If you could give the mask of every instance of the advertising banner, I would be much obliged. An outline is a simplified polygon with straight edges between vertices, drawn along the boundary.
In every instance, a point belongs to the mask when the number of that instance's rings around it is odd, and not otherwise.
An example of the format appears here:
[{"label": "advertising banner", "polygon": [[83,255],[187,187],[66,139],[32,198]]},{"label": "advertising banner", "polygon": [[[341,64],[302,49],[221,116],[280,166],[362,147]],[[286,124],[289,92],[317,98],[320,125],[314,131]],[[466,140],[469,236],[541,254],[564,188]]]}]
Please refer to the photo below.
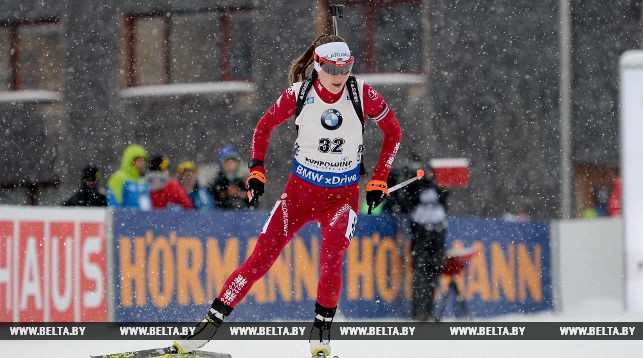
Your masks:
[{"label": "advertising banner", "polygon": [[[227,212],[142,212],[118,209],[114,214],[114,237],[115,317],[117,321],[189,321],[200,320],[228,277],[252,251],[268,213],[247,211]],[[267,275],[255,283],[252,289],[231,318],[243,321],[309,318],[314,307],[317,285],[320,236],[318,226],[314,223],[304,226],[286,247]],[[374,308],[372,314],[383,315],[387,312],[397,312],[402,305],[401,286],[399,278],[402,274],[399,246],[395,237],[397,231],[396,222],[392,217],[365,218],[357,227],[353,244],[346,255],[348,269],[344,282],[345,296],[341,304],[345,313]],[[374,270],[393,270],[393,281],[390,276]],[[382,301],[381,305],[372,305],[375,300]],[[394,268],[388,266],[392,261]]]},{"label": "advertising banner", "polygon": [[[201,320],[226,279],[252,251],[268,213],[259,211],[165,212],[143,212],[131,210],[116,210],[113,215],[114,291],[114,318],[121,322],[187,322]],[[509,312],[530,312],[552,308],[551,292],[549,230],[546,224],[518,224],[492,220],[451,219],[447,247],[472,247],[476,252],[467,267],[455,280],[474,316],[489,316]],[[410,268],[410,241],[397,219],[389,215],[359,217],[354,237],[345,256],[343,290],[339,305],[343,317],[357,318],[410,317],[410,307],[412,272]],[[318,273],[320,230],[315,222],[304,227],[286,247],[269,272],[255,284],[246,298],[235,310],[229,321],[310,320],[314,307]],[[453,307],[450,303],[445,312],[449,315]],[[442,278],[442,289],[449,284]]]},{"label": "advertising banner", "polygon": [[75,322],[106,321],[108,307],[106,266],[107,260],[105,226],[107,211],[102,209],[21,208],[16,207],[0,206],[0,321],[9,322]]},{"label": "advertising banner", "polygon": [[[448,247],[452,249],[460,249],[465,248],[473,252],[466,270],[453,278],[473,317],[487,317],[509,313],[528,313],[553,309],[550,236],[549,223],[541,222],[508,222],[503,220],[462,218],[449,218]],[[450,278],[443,275],[441,279],[441,293],[446,295]],[[453,300],[449,300],[449,305],[455,314],[462,314]],[[438,301],[438,308],[444,302]]]}]

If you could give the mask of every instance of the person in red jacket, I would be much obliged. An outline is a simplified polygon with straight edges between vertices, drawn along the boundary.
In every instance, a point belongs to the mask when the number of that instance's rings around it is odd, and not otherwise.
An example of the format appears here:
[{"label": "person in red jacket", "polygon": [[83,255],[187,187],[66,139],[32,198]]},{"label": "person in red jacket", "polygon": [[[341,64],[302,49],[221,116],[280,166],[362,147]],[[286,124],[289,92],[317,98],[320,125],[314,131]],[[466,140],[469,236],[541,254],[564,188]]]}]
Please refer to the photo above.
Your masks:
[{"label": "person in red jacket", "polygon": [[190,352],[203,346],[212,338],[223,321],[243,299],[257,280],[267,273],[285,246],[304,225],[312,221],[319,222],[322,235],[319,260],[319,275],[314,320],[309,341],[312,355],[318,357],[330,356],[330,329],[341,293],[343,256],[352,238],[357,220],[360,176],[363,172],[362,155],[367,147],[363,141],[363,125],[376,124],[384,133],[379,159],[366,186],[368,207],[375,208],[388,195],[387,178],[400,144],[401,130],[396,116],[380,94],[373,88],[349,75],[355,59],[345,41],[336,35],[322,35],[311,44],[292,65],[289,75],[290,85],[258,122],[255,128],[249,165],[250,173],[246,182],[249,200],[254,203],[264,192],[267,174],[264,165],[272,131],[293,116],[297,129],[292,171],[282,194],[275,204],[258,238],[254,250],[244,263],[229,276],[202,322],[196,327],[195,334],[175,342],[173,346],[178,353]]},{"label": "person in red jacket", "polygon": [[613,188],[609,198],[608,207],[608,216],[618,216],[622,214],[622,206],[621,199],[622,183],[621,178],[615,178],[613,182]]},{"label": "person in red jacket", "polygon": [[145,178],[150,188],[150,195],[153,209],[163,209],[181,207],[185,209],[192,209],[193,205],[191,200],[184,190],[182,186],[177,179],[170,177],[168,169],[170,162],[166,156],[158,155],[151,159],[148,167],[149,171],[145,174]]}]

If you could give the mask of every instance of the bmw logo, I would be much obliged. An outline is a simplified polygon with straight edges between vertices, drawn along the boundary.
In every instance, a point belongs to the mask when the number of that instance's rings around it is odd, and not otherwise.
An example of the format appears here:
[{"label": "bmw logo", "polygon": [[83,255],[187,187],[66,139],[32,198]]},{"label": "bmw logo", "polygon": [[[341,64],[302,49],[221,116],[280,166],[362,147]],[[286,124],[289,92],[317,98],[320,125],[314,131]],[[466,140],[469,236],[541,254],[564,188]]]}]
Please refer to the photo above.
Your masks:
[{"label": "bmw logo", "polygon": [[334,109],[329,109],[324,111],[321,117],[321,123],[324,128],[330,130],[334,130],[340,127],[342,123],[342,116],[340,112]]}]

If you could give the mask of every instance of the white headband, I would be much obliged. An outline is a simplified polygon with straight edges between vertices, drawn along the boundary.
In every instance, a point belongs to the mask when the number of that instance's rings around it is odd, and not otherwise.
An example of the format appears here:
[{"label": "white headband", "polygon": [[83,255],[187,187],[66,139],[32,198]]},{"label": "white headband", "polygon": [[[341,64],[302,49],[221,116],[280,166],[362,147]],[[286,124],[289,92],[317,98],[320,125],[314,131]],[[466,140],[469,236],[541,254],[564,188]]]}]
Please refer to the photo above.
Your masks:
[{"label": "white headband", "polygon": [[[350,50],[348,46],[345,42],[331,42],[319,46],[315,48],[314,52],[320,57],[334,62],[341,62],[348,61],[351,56]],[[314,62],[315,71],[320,72],[321,68],[317,62]]]}]

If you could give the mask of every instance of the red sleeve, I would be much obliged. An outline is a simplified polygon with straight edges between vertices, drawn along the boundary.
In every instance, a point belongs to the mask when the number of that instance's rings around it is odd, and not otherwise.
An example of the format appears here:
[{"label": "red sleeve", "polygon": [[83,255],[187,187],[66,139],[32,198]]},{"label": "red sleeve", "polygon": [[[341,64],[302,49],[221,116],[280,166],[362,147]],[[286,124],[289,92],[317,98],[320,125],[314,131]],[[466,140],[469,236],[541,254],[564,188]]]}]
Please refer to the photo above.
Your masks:
[{"label": "red sleeve", "polygon": [[373,120],[384,133],[384,137],[379,159],[373,171],[372,180],[377,180],[386,181],[396,155],[399,148],[402,134],[401,128],[397,118],[390,107],[386,103],[383,97],[374,89],[365,83],[363,88],[364,92],[363,99],[365,113]]},{"label": "red sleeve", "polygon": [[171,180],[169,184],[172,186],[172,196],[175,197],[171,201],[181,206],[186,209],[192,209],[193,205],[192,201],[187,194],[181,185],[177,180]]},{"label": "red sleeve", "polygon": [[265,161],[265,158],[269,144],[272,131],[278,126],[283,123],[289,118],[295,114],[296,106],[296,100],[293,88],[289,86],[282,94],[279,98],[260,119],[257,124],[254,132],[251,151],[251,159]]},{"label": "red sleeve", "polygon": [[387,105],[383,97],[380,93],[366,83],[365,83],[363,87],[364,94],[363,95],[363,103],[365,114],[372,119],[374,119],[383,112]]}]

